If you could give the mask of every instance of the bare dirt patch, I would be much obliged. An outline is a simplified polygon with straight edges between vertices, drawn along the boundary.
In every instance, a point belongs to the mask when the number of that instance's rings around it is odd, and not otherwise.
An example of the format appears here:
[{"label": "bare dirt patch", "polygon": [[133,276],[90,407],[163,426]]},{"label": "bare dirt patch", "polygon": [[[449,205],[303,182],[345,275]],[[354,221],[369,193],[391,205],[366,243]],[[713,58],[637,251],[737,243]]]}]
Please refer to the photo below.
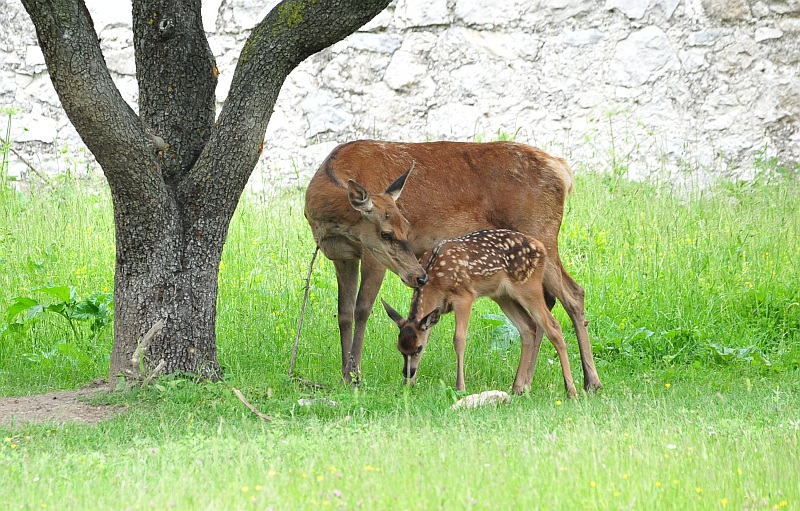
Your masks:
[{"label": "bare dirt patch", "polygon": [[104,405],[98,406],[86,402],[94,395],[101,392],[108,392],[108,386],[106,380],[96,380],[78,390],[53,392],[37,395],[0,398],[0,426],[12,426],[25,423],[63,423],[70,422],[97,423],[110,418],[124,411],[125,407]]}]

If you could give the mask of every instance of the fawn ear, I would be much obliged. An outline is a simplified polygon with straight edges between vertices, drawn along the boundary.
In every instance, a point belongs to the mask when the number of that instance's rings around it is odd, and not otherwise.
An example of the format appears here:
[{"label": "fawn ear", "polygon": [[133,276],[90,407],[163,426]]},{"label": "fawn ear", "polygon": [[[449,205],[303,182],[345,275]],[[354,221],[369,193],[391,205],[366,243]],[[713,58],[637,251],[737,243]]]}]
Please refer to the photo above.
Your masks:
[{"label": "fawn ear", "polygon": [[439,322],[441,315],[441,308],[436,308],[436,309],[423,318],[420,323],[420,328],[423,332],[427,330]]},{"label": "fawn ear", "polygon": [[393,200],[397,201],[400,196],[406,181],[410,173],[413,169],[415,164],[413,161],[411,166],[407,172],[400,176],[386,189],[384,193],[390,196]]},{"label": "fawn ear", "polygon": [[404,318],[394,309],[382,298],[381,299],[382,304],[388,315],[395,323],[399,328],[404,320]]},{"label": "fawn ear", "polygon": [[363,213],[369,213],[373,210],[374,206],[369,194],[366,189],[355,181],[351,179],[348,182],[348,200],[353,208]]}]

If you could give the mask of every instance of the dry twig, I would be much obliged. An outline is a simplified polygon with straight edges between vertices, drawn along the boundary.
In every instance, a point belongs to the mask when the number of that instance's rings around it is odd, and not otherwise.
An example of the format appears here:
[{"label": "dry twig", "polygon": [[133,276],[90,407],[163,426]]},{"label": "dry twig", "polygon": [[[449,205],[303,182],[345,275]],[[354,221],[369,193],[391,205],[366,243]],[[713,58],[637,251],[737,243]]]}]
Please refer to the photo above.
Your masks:
[{"label": "dry twig", "polygon": [[144,380],[142,384],[142,388],[144,388],[159,374],[166,364],[165,360],[163,358],[149,376]]},{"label": "dry twig", "polygon": [[152,326],[144,336],[135,350],[131,359],[131,362],[134,367],[139,367],[142,361],[141,357],[143,357],[144,353],[148,349],[153,338],[162,330],[165,325],[165,320],[162,318]]},{"label": "dry twig", "polygon": [[45,175],[38,170],[19,152],[7,141],[4,138],[0,137],[0,143],[6,147],[24,164],[38,177],[48,186],[51,188],[55,188],[51,180]]},{"label": "dry twig", "polygon": [[243,395],[238,389],[231,387],[232,391],[243,404],[252,412],[260,418],[266,421],[272,421],[271,417],[261,412],[254,407]]},{"label": "dry twig", "polygon": [[305,280],[305,287],[303,303],[301,308],[299,321],[295,340],[290,361],[290,366],[288,372],[290,379],[293,375],[293,370],[295,362],[304,315],[310,288],[310,280],[314,263],[319,250],[319,245],[315,249],[309,268],[307,276]]}]

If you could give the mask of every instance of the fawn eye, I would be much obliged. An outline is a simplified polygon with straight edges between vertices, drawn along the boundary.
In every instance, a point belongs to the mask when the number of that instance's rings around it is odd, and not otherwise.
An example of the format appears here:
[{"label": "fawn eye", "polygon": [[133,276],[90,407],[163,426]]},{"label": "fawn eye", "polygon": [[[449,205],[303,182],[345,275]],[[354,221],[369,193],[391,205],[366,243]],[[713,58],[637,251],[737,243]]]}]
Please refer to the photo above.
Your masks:
[{"label": "fawn eye", "polygon": [[381,238],[387,241],[392,241],[393,237],[392,237],[391,233],[385,232],[381,232],[380,237],[381,235]]}]

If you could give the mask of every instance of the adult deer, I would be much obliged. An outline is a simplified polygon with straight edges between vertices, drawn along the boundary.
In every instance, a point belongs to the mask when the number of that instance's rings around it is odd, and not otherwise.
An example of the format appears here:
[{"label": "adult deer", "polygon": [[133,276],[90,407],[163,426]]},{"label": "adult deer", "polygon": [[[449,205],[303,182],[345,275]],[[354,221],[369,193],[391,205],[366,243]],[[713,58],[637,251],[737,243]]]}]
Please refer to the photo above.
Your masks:
[{"label": "adult deer", "polygon": [[387,313],[400,329],[397,346],[404,359],[404,373],[407,383],[413,384],[422,355],[430,337],[431,329],[446,312],[454,311],[456,323],[453,341],[457,357],[456,390],[465,390],[464,357],[468,324],[473,303],[478,298],[487,296],[494,300],[519,331],[522,343],[519,366],[511,390],[518,394],[530,389],[541,340],[536,331],[544,331],[556,349],[561,365],[566,391],[571,396],[577,395],[573,380],[565,343],[560,326],[547,307],[543,290],[546,250],[542,243],[530,236],[507,230],[484,230],[443,242],[422,257],[429,280],[427,284],[414,290],[408,318],[404,318],[382,299],[382,303]]},{"label": "adult deer", "polygon": [[[411,265],[405,245],[418,257],[442,241],[483,229],[508,229],[531,235],[543,242],[548,255],[543,276],[544,293],[550,308],[558,297],[574,325],[581,355],[585,390],[595,390],[602,387],[593,360],[584,314],[584,291],[563,268],[558,251],[558,238],[566,197],[572,190],[573,173],[565,161],[532,147],[512,142],[470,143],[446,142],[418,143],[395,143],[372,141],[357,141],[337,146],[323,162],[309,184],[306,194],[305,214],[317,244],[326,256],[334,262],[338,284],[338,319],[342,352],[342,371],[345,381],[351,381],[351,373],[359,377],[363,339],[367,321],[387,268],[399,275],[405,284],[413,287],[420,284],[421,267]],[[365,201],[372,206],[368,213],[359,208]],[[536,330],[539,343],[544,332]]]}]

